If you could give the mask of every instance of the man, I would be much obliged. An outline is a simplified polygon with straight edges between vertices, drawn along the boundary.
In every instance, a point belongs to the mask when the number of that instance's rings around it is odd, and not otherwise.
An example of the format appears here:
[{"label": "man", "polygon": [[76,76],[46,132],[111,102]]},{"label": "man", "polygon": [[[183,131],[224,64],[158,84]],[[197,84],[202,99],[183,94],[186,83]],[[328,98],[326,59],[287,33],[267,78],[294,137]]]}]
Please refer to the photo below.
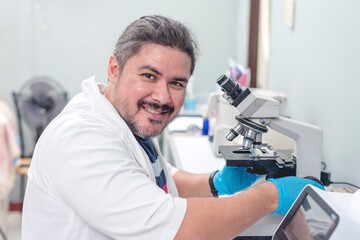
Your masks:
[{"label": "man", "polygon": [[[237,235],[260,218],[274,211],[285,214],[303,187],[312,181],[293,177],[271,180],[237,194],[235,193],[250,186],[258,177],[248,173],[242,168],[227,168],[211,174],[193,174],[183,171],[178,171],[163,160],[157,144],[152,138],[161,133],[164,128],[178,113],[184,102],[187,82],[195,68],[196,46],[188,29],[179,22],[160,16],[145,16],[131,23],[120,37],[108,65],[108,86],[96,84],[94,77],[82,82],[82,93],[73,98],[58,117],[47,127],[37,144],[30,169],[24,205],[22,239],[121,239],[229,239]],[[235,194],[225,198],[212,197],[224,194]]]}]

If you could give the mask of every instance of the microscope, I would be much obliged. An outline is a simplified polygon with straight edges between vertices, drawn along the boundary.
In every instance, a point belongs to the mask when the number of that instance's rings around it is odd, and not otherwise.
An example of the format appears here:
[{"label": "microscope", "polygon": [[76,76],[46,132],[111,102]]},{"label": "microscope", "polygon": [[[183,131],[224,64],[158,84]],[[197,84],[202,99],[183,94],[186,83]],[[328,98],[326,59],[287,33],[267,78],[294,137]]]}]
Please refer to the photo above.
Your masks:
[{"label": "microscope", "polygon": [[[218,78],[217,83],[225,94],[221,95],[240,113],[235,118],[237,123],[229,132],[226,136],[227,141],[232,141],[239,135],[243,136],[243,141],[241,145],[224,145],[219,147],[219,151],[226,161],[226,166],[242,167],[246,167],[248,172],[256,174],[265,175],[269,178],[276,178],[286,176],[311,177],[320,179],[321,167],[322,141],[323,136],[322,129],[316,126],[308,124],[288,118],[280,116],[280,103],[274,99],[259,95],[224,75],[222,75]],[[269,144],[262,142],[262,136],[267,133],[269,128],[294,140],[294,151],[290,157],[284,153],[276,150]]]}]

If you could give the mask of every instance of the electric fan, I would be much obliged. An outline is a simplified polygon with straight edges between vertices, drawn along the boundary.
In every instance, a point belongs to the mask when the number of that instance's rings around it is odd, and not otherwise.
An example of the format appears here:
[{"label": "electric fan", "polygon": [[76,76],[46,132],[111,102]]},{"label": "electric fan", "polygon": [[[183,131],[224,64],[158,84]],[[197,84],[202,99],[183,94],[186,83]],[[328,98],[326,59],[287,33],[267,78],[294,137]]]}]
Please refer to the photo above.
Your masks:
[{"label": "electric fan", "polygon": [[[13,92],[13,96],[17,112],[19,128],[21,149],[22,151],[22,157],[32,157],[33,149],[38,139],[45,128],[62,110],[65,106],[67,102],[67,94],[61,86],[61,85],[54,80],[46,76],[37,76],[26,82],[19,92]],[[31,145],[30,147],[26,148],[26,145]]]}]

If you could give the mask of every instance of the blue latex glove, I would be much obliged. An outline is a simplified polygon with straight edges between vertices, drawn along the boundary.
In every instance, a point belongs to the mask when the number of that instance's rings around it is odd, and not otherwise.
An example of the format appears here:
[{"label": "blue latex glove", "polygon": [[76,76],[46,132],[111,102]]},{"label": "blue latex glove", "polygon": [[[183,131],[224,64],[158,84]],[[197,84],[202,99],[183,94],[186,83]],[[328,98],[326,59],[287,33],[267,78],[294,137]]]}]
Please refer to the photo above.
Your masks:
[{"label": "blue latex glove", "polygon": [[270,181],[275,184],[278,189],[279,195],[279,205],[277,210],[272,213],[278,213],[284,216],[288,211],[300,193],[306,185],[310,184],[319,188],[323,190],[325,190],[323,186],[313,180],[301,178],[290,176],[291,177],[286,177],[275,179],[268,179],[268,181]]},{"label": "blue latex glove", "polygon": [[263,175],[257,175],[246,172],[246,167],[229,167],[225,165],[222,170],[216,173],[214,177],[214,183],[215,187],[218,192],[218,195],[228,195],[233,194],[242,190],[250,186],[258,179],[265,176]]}]

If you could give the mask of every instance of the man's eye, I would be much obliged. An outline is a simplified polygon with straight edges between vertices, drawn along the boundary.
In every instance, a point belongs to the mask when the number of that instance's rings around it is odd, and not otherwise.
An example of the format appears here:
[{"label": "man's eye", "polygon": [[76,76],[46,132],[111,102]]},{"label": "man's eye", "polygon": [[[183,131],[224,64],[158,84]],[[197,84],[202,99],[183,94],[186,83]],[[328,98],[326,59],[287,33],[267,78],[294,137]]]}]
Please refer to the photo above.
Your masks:
[{"label": "man's eye", "polygon": [[142,75],[146,76],[145,77],[152,80],[155,79],[155,76],[151,74],[146,73]]},{"label": "man's eye", "polygon": [[175,81],[170,83],[173,85],[179,87],[184,87],[184,83],[183,85],[181,82],[177,82]]}]

